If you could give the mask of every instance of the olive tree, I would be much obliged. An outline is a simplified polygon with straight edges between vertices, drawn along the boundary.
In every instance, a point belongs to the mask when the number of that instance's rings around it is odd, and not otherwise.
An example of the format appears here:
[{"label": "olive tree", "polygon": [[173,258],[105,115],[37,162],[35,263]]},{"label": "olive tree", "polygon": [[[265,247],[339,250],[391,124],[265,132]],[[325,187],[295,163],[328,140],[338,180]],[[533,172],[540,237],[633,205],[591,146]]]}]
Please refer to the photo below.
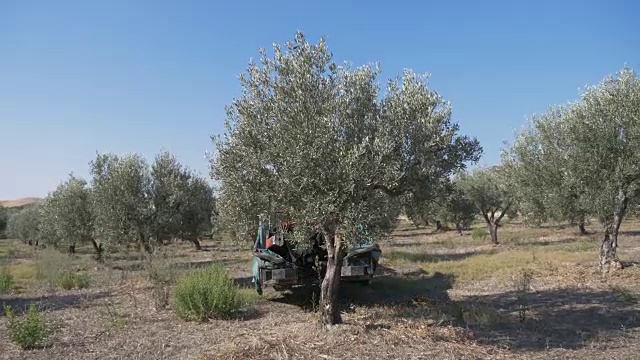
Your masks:
[{"label": "olive tree", "polygon": [[456,182],[444,183],[441,189],[437,191],[436,197],[426,201],[412,201],[412,199],[405,201],[404,211],[409,220],[417,227],[431,223],[435,223],[436,231],[447,230],[446,224],[452,223],[458,232],[462,234],[462,229],[468,227],[475,220],[477,213],[474,203],[465,195]]},{"label": "olive tree", "polygon": [[163,241],[171,237],[176,237],[193,243],[197,250],[201,250],[201,245],[198,239],[202,235],[210,230],[212,226],[212,216],[214,208],[213,190],[206,180],[187,168],[182,166],[174,156],[167,152],[162,152],[156,157],[151,170],[151,196],[153,200],[153,220],[154,238],[159,241]]},{"label": "olive tree", "polygon": [[213,229],[213,217],[216,204],[213,194],[213,189],[204,178],[200,177],[192,172],[184,182],[182,189],[184,199],[179,209],[180,219],[177,235],[181,239],[192,242],[195,246],[196,250],[201,250],[201,246],[199,238]]},{"label": "olive tree", "polygon": [[[618,231],[632,201],[637,198],[640,185],[640,80],[632,69],[625,67],[614,76],[607,76],[599,84],[587,87],[581,94],[578,100],[567,105],[551,108],[544,116],[535,118],[516,140],[508,153],[508,161],[522,171],[527,171],[526,166],[532,158],[558,175],[566,196],[574,196],[578,208],[599,219],[603,227],[604,233],[600,251],[600,266],[603,271],[608,271],[611,265],[621,266],[616,254]],[[547,129],[552,129],[557,140],[553,142],[548,141]],[[541,176],[533,168],[529,176]]]},{"label": "olive tree", "polygon": [[184,194],[183,187],[186,182],[187,175],[175,156],[167,152],[162,152],[156,156],[151,168],[150,178],[151,185],[149,190],[153,205],[152,211],[153,219],[152,236],[160,242],[163,242],[176,235],[179,230],[180,222],[180,206],[184,199]]},{"label": "olive tree", "polygon": [[475,169],[469,173],[464,173],[459,176],[458,183],[462,191],[469,200],[473,202],[477,210],[481,214],[487,225],[491,238],[492,244],[499,244],[498,237],[498,228],[502,219],[512,208],[515,204],[513,193],[513,189],[505,173],[505,168],[495,166],[488,168],[479,168]]},{"label": "olive tree", "polygon": [[120,157],[114,154],[99,154],[90,164],[93,191],[92,202],[96,235],[108,245],[123,243],[137,243],[148,252],[152,252],[151,241],[152,233],[153,200],[151,196],[151,178],[146,160],[138,154],[131,154]]},{"label": "olive tree", "polygon": [[7,224],[7,229],[9,237],[20,239],[26,244],[38,246],[41,236],[41,227],[40,204],[31,204],[26,206],[17,212],[13,213],[9,218]]},{"label": "olive tree", "polygon": [[47,228],[51,236],[50,241],[56,244],[61,243],[68,245],[71,252],[74,252],[76,244],[91,243],[94,249],[97,260],[101,260],[102,254],[102,248],[95,239],[94,232],[94,220],[92,204],[92,191],[87,182],[83,179],[71,174],[68,179],[61,184],[45,198],[42,207],[42,226]]},{"label": "olive tree", "polygon": [[453,185],[449,192],[443,200],[440,209],[440,216],[444,222],[450,222],[454,224],[458,233],[462,234],[462,229],[468,228],[475,219],[477,214],[477,211],[474,203],[464,192],[456,182],[451,185]]},{"label": "olive tree", "polygon": [[532,118],[533,126],[524,130],[516,136],[516,140],[509,151],[503,151],[503,166],[508,169],[508,175],[511,179],[523,215],[528,221],[538,224],[548,220],[567,221],[572,224],[577,224],[582,235],[586,235],[585,222],[588,215],[588,210],[580,199],[581,194],[580,185],[569,167],[557,167],[568,160],[570,145],[565,137],[561,136],[563,129],[563,108],[552,107],[546,113]]},{"label": "olive tree", "polygon": [[247,72],[240,75],[242,96],[227,107],[226,134],[214,138],[216,153],[211,160],[211,175],[219,184],[220,201],[218,211],[229,221],[245,221],[258,213],[284,212],[297,224],[317,223],[325,238],[328,260],[326,273],[321,285],[320,307],[322,323],[333,324],[341,321],[336,302],[343,257],[347,248],[357,239],[358,226],[378,221],[391,213],[382,199],[410,196],[425,200],[434,195],[430,187],[417,184],[437,184],[464,166],[466,161],[477,161],[481,150],[477,140],[457,135],[458,125],[451,122],[451,106],[427,86],[426,76],[419,76],[408,70],[388,83],[385,94],[381,95],[377,80],[379,73],[377,66],[363,66],[355,69],[336,66],[323,38],[316,44],[309,44],[299,31],[294,40],[286,43],[285,48],[275,44],[273,57],[269,57],[264,49],[260,50],[260,65],[250,60]]}]

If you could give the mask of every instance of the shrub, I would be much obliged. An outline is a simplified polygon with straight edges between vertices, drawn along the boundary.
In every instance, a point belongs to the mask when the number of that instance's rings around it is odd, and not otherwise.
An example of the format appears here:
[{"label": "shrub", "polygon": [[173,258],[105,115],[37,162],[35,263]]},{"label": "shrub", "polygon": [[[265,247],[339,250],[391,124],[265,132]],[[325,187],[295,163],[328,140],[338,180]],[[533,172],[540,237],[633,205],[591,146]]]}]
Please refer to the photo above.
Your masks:
[{"label": "shrub", "polygon": [[176,269],[170,262],[165,253],[157,252],[147,258],[145,265],[148,279],[153,287],[153,297],[156,310],[163,309],[169,305],[170,295],[170,288],[175,281],[176,273]]},{"label": "shrub", "polygon": [[213,318],[222,319],[230,318],[235,313],[243,306],[248,304],[248,298],[241,292],[228,275],[222,265],[216,264],[206,267],[194,270],[179,280],[176,285],[174,293],[175,309],[176,314],[186,321],[202,321]]},{"label": "shrub", "polygon": [[91,278],[88,272],[79,272],[75,274],[75,286],[79,289],[83,289],[88,288],[91,284]]},{"label": "shrub", "polygon": [[3,306],[5,315],[8,319],[8,328],[11,340],[21,348],[26,350],[36,348],[42,345],[45,339],[50,335],[51,331],[47,325],[43,316],[38,310],[34,304],[31,304],[28,309],[27,313],[21,321],[9,306],[5,305]]},{"label": "shrub", "polygon": [[485,229],[481,228],[474,228],[471,235],[473,240],[483,240],[488,236],[488,232]]},{"label": "shrub", "polygon": [[15,284],[15,280],[8,267],[4,265],[0,271],[0,294],[4,294],[9,293],[13,290]]},{"label": "shrub", "polygon": [[59,275],[55,281],[55,285],[65,290],[70,290],[75,287],[79,289],[84,289],[89,287],[91,279],[88,273],[82,272],[64,271]]}]

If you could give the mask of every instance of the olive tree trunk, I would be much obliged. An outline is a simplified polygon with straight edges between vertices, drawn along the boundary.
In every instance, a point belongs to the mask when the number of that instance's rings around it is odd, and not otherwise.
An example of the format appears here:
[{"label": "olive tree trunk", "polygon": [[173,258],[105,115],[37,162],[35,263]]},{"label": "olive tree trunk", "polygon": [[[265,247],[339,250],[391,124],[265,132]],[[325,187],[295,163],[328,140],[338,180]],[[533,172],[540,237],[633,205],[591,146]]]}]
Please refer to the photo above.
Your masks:
[{"label": "olive tree trunk", "polygon": [[344,255],[342,249],[341,236],[334,233],[328,233],[326,237],[327,259],[327,264],[325,276],[321,284],[320,305],[321,314],[320,319],[321,324],[327,326],[342,323],[342,319],[338,307],[338,294],[340,282],[342,263]]},{"label": "olive tree trunk", "polygon": [[201,244],[198,238],[197,237],[193,237],[191,240],[191,242],[195,245],[195,249],[198,251],[202,250]]},{"label": "olive tree trunk", "polygon": [[618,198],[618,206],[611,221],[606,221],[604,225],[604,237],[600,249],[600,267],[601,271],[606,272],[610,270],[611,266],[618,269],[623,268],[617,256],[617,241],[620,225],[626,213],[629,199],[623,191],[620,191]]},{"label": "olive tree trunk", "polygon": [[499,224],[502,219],[510,207],[510,204],[505,207],[496,218],[496,212],[500,209],[481,208],[483,216],[486,222],[491,238],[492,244],[499,245],[498,236],[498,230]]},{"label": "olive tree trunk", "polygon": [[492,244],[497,245],[499,244],[498,237],[498,223],[494,222],[489,222],[488,225],[489,232],[491,237],[491,240]]},{"label": "olive tree trunk", "polygon": [[103,254],[104,250],[102,244],[103,243],[98,244],[95,239],[91,238],[90,240],[93,246],[95,252],[95,256],[94,259],[99,262],[102,262],[103,260]]},{"label": "olive tree trunk", "polygon": [[582,218],[579,224],[579,228],[581,236],[582,235],[588,235],[588,231],[587,233],[585,226],[585,222]]}]

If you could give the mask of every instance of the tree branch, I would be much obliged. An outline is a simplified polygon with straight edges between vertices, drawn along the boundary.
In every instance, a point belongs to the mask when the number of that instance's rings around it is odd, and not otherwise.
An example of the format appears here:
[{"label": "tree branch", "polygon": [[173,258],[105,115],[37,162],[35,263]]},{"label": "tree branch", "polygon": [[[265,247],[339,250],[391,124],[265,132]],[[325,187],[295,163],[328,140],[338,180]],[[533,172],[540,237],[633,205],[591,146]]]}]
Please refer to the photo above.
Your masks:
[{"label": "tree branch", "polygon": [[504,209],[501,213],[497,220],[495,222],[496,224],[500,222],[509,209],[511,205],[511,203],[509,203]]}]

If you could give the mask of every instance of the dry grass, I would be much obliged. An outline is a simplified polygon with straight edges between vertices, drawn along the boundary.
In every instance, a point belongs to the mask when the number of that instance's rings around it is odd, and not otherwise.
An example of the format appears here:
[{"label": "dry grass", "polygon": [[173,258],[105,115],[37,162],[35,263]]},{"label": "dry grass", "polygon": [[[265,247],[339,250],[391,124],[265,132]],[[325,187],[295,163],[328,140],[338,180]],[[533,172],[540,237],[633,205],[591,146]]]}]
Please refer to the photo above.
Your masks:
[{"label": "dry grass", "polygon": [[[343,285],[340,301],[344,323],[327,331],[318,328],[314,302],[308,293],[267,291],[257,302],[256,310],[234,320],[213,320],[202,324],[183,322],[169,309],[155,310],[153,289],[144,271],[144,257],[132,250],[115,254],[99,265],[90,262],[91,248],[79,249],[73,265],[89,272],[95,286],[81,290],[49,289],[36,278],[36,251],[18,242],[0,242],[0,258],[11,262],[10,269],[19,284],[18,293],[0,296],[0,300],[20,310],[34,302],[44,309],[46,316],[57,329],[50,348],[23,352],[9,342],[4,318],[0,318],[0,358],[15,359],[394,359],[547,359],[600,359],[605,350],[608,358],[634,359],[640,351],[640,268],[632,267],[604,276],[595,270],[599,235],[579,237],[576,229],[549,226],[538,229],[527,229],[518,224],[506,225],[500,231],[502,245],[495,247],[489,244],[489,239],[473,240],[468,230],[461,236],[454,232],[433,233],[433,229],[416,229],[403,222],[389,242],[383,244],[383,257],[379,273],[369,288],[352,283]],[[170,260],[179,272],[213,261],[223,263],[239,284],[251,289],[251,253],[249,249],[219,242],[206,242],[205,251],[196,252],[189,243],[172,244]],[[629,232],[620,237],[621,259],[630,262],[640,259],[640,248],[635,233]],[[623,230],[640,229],[637,223],[623,224]]]}]

